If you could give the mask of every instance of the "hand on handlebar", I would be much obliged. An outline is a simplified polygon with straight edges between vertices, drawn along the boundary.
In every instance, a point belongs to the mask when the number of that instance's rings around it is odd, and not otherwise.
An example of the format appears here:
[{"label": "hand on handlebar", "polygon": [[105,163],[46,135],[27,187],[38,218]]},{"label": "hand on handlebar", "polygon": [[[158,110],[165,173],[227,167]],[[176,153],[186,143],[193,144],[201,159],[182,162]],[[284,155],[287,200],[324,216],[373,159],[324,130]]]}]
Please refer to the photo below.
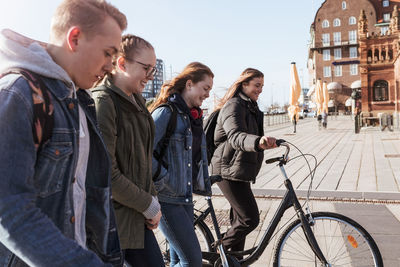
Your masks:
[{"label": "hand on handlebar", "polygon": [[264,150],[269,149],[276,148],[278,146],[276,142],[277,140],[273,137],[262,136],[259,142],[259,147]]}]

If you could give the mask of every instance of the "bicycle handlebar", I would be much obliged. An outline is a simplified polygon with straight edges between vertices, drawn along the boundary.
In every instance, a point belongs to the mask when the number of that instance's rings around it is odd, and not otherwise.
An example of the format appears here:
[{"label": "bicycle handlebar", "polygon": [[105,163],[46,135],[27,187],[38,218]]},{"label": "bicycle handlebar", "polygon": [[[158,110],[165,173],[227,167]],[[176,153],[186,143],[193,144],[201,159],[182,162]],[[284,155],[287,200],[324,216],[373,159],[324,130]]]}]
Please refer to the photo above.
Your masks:
[{"label": "bicycle handlebar", "polygon": [[281,139],[277,139],[276,142],[277,146],[282,146],[286,147],[286,150],[284,154],[280,157],[271,158],[266,160],[265,162],[266,164],[270,164],[278,161],[282,164],[286,164],[288,160],[288,155],[290,151],[289,143],[288,145],[285,140]]}]

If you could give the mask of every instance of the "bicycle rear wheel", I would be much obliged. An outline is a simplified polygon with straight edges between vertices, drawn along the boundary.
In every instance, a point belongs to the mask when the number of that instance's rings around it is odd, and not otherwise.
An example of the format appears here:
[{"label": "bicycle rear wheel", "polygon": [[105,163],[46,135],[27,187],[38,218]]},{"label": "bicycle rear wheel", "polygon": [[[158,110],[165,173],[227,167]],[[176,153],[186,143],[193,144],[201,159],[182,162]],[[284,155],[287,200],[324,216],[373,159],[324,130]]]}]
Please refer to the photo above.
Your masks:
[{"label": "bicycle rear wheel", "polygon": [[[361,266],[365,267],[370,266],[383,266],[382,258],[376,243],[368,232],[356,222],[349,218],[339,214],[327,212],[316,212],[311,214],[315,222],[311,227],[319,246],[330,266],[348,266],[350,267]],[[305,236],[300,220],[298,219],[290,224],[283,233],[275,249],[274,262],[274,266],[278,267],[289,266],[323,266],[312,250]]]}]

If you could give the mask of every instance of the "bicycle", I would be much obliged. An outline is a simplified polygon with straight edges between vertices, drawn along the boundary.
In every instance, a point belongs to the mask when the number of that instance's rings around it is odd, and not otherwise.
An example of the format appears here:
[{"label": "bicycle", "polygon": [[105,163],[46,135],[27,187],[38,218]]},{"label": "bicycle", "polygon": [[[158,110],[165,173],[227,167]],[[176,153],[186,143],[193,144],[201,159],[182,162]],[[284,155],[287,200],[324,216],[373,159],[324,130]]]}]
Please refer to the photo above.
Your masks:
[{"label": "bicycle", "polygon": [[[383,261],[379,249],[370,234],[359,224],[353,220],[343,215],[331,212],[311,212],[308,206],[304,212],[303,207],[309,200],[314,170],[309,167],[311,179],[306,202],[303,206],[299,202],[292,184],[285,171],[284,167],[289,161],[288,157],[290,150],[289,144],[282,140],[277,140],[280,146],[286,147],[285,153],[280,157],[268,159],[264,163],[269,164],[277,162],[284,179],[284,184],[287,190],[280,204],[262,238],[256,246],[244,251],[225,251],[221,241],[221,235],[210,196],[206,198],[208,206],[206,210],[200,211],[195,215],[194,226],[201,242],[203,259],[211,266],[246,266],[257,261],[271,240],[286,210],[293,207],[298,218],[288,225],[279,238],[274,254],[273,261],[273,267],[290,266],[378,266],[383,266]],[[209,215],[211,215],[217,239],[216,241],[204,219]],[[240,261],[235,256],[244,257]],[[301,156],[306,157],[299,149]]]}]

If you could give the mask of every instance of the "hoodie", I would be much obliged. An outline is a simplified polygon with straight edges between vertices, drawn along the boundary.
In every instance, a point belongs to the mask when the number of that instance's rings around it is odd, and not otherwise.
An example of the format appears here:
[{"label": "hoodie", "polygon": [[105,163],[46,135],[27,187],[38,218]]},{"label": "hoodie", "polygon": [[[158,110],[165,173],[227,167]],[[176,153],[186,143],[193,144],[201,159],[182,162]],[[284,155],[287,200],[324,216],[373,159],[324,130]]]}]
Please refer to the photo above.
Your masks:
[{"label": "hoodie", "polygon": [[73,82],[65,70],[55,63],[46,50],[47,43],[36,41],[21,35],[8,29],[3,29],[0,33],[0,73],[4,73],[9,70],[15,68],[22,68],[38,74],[48,78],[51,78],[63,81],[69,88],[73,88]]},{"label": "hoodie", "polygon": [[[68,183],[74,177],[78,177],[70,172],[79,170],[79,166],[88,166],[89,148],[85,151],[81,146],[83,138],[79,138],[79,150],[76,149],[75,138],[63,143],[59,139],[63,136],[75,136],[76,129],[82,129],[82,122],[86,122],[85,114],[78,101],[74,84],[65,70],[57,65],[46,50],[46,44],[28,38],[6,29],[0,32],[0,74],[16,68],[22,68],[42,76],[44,82],[52,93],[55,107],[55,118],[58,126],[45,150],[36,155],[32,149],[28,125],[31,120],[32,113],[29,87],[23,79],[16,79],[11,83],[12,77],[6,77],[0,81],[0,119],[0,150],[5,151],[1,158],[0,172],[2,192],[0,196],[0,222],[1,242],[28,264],[37,265],[45,265],[51,261],[53,266],[62,265],[76,266],[88,264],[102,266],[101,262],[92,252],[76,247],[77,243],[65,237],[77,239],[77,232],[78,224],[85,221],[85,211],[77,212],[75,207],[79,200],[84,208],[85,203],[74,196],[71,202],[70,186],[65,187],[63,183]],[[42,230],[41,234],[58,240],[59,245],[53,245],[54,250],[60,251],[66,248],[71,250],[68,256],[54,259],[50,249],[45,249],[46,236],[35,241],[39,246],[43,245],[42,250],[33,251],[29,242],[21,243],[19,239],[28,234],[22,229],[12,235],[14,227],[29,227],[29,236],[34,238],[42,227],[47,228]],[[50,152],[55,152],[55,160],[52,168],[54,172],[45,174],[51,168],[43,164],[45,155]],[[9,255],[0,244],[0,267],[4,259],[7,266],[13,259],[3,255]],[[106,167],[103,174],[96,174],[98,182],[106,182],[109,178]],[[20,220],[17,216],[24,216],[29,213],[38,216],[25,220]],[[93,173],[101,169],[93,169],[82,171],[84,177],[87,173],[92,178]],[[9,221],[10,209],[15,211],[20,208],[21,212],[13,215],[13,220]],[[67,213],[71,212],[71,206],[75,215],[71,223]],[[93,129],[99,137],[89,142],[102,142],[97,130]],[[104,158],[108,160],[105,147],[99,146],[93,150],[104,148]],[[17,166],[13,172],[8,171],[10,164]],[[86,159],[81,162],[79,158],[86,151]],[[87,145],[90,137],[86,134],[80,134],[86,138]],[[69,151],[73,154],[67,157],[62,155]],[[99,202],[109,207],[109,201]],[[15,198],[13,207],[8,203]],[[62,190],[62,194],[55,194],[56,190]],[[30,175],[35,167],[34,178]],[[41,225],[36,225],[37,220],[41,220]],[[85,179],[80,187],[85,187]],[[85,241],[80,241],[81,245],[85,246]],[[56,225],[61,232],[52,227]],[[19,166],[23,161],[26,166]],[[91,178],[90,183],[97,183]],[[8,159],[16,157],[13,162]],[[81,240],[87,239],[83,234]],[[77,120],[80,116],[80,127]],[[74,182],[73,187],[74,192],[76,187]],[[54,220],[52,224],[48,217]],[[30,206],[36,202],[35,207]],[[79,151],[79,157],[75,152]]]}]

